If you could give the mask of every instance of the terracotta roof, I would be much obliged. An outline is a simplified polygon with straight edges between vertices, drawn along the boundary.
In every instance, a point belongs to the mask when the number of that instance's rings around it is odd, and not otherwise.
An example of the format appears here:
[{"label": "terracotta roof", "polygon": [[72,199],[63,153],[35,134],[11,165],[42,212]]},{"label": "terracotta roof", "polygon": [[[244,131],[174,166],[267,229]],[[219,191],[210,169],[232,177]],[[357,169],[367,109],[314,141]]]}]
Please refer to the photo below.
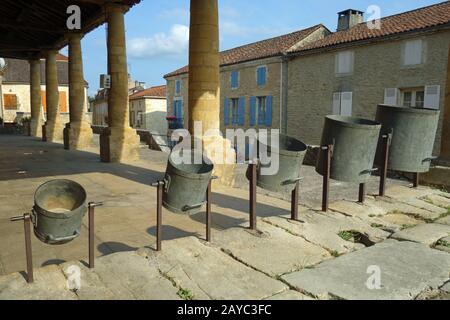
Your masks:
[{"label": "terracotta roof", "polygon": [[161,86],[157,86],[137,92],[130,96],[129,100],[135,100],[144,97],[151,97],[166,98],[166,87],[167,86],[163,85]]},{"label": "terracotta roof", "polygon": [[404,33],[424,30],[428,28],[446,25],[450,25],[450,0],[437,4],[407,12],[387,17],[381,19],[381,29],[369,29],[366,23],[362,23],[344,31],[339,31],[331,34],[322,39],[296,50],[291,50],[290,53],[299,52],[303,52],[311,50],[330,47],[353,42],[374,39],[374,40],[385,37]]},{"label": "terracotta roof", "polygon": [[[253,43],[228,50],[221,52],[221,57],[220,62],[222,66],[230,65],[250,61],[282,55],[299,42],[303,40],[314,32],[321,28],[326,28],[321,24],[320,24],[313,27],[288,34],[273,38]],[[188,71],[188,66],[179,69],[164,76],[164,78],[170,77],[187,73]]]}]

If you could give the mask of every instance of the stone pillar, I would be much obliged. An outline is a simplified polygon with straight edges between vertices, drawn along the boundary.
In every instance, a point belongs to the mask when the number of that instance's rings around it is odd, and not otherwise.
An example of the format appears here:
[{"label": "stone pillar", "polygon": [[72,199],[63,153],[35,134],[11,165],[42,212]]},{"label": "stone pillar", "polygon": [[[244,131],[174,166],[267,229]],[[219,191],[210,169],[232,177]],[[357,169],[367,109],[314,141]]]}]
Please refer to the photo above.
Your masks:
[{"label": "stone pillar", "polygon": [[46,61],[46,101],[47,119],[45,124],[46,136],[48,142],[61,142],[63,138],[63,128],[60,117],[59,106],[59,94],[58,87],[57,68],[56,59],[57,51],[53,50],[47,52]]},{"label": "stone pillar", "polygon": [[70,122],[67,127],[68,133],[68,145],[70,150],[81,150],[92,145],[93,133],[91,127],[86,118],[86,106],[85,85],[83,73],[83,64],[82,57],[81,40],[83,35],[79,33],[73,33],[68,35],[69,43],[69,102]]},{"label": "stone pillar", "polygon": [[450,161],[450,46],[449,49],[448,55],[447,72],[447,77],[445,89],[445,98],[443,116],[443,127],[441,141],[441,157],[445,160]]},{"label": "stone pillar", "polygon": [[[203,140],[203,147],[205,152],[215,165],[215,173],[224,183],[231,184],[234,172],[234,165],[224,165],[228,156],[230,160],[235,158],[232,154],[231,143],[219,135],[220,125],[220,68],[218,2],[217,0],[191,0],[190,5],[190,32],[189,55],[189,131],[197,139]],[[202,123],[203,132],[194,132],[195,122]],[[202,135],[208,131],[217,131],[217,135],[205,137]]]},{"label": "stone pillar", "polygon": [[110,131],[109,146],[110,162],[129,162],[139,159],[139,148],[140,140],[135,130],[130,127],[129,120],[128,72],[127,66],[125,30],[124,14],[126,7],[114,4],[111,4],[106,7],[108,28],[108,73],[111,77],[111,86],[108,96],[108,115]]},{"label": "stone pillar", "polygon": [[42,120],[43,118],[41,102],[41,66],[40,59],[34,59],[29,61],[30,65],[30,94],[31,116],[31,120],[30,124],[31,132],[31,136],[38,137],[42,136]]}]

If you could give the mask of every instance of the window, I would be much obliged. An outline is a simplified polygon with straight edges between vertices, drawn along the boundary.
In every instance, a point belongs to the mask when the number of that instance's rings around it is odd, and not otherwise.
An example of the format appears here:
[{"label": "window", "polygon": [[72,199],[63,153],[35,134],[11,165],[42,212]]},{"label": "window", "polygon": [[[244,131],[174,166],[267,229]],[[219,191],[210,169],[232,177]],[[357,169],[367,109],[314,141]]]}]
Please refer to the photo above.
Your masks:
[{"label": "window", "polygon": [[176,80],[175,85],[175,93],[176,95],[180,95],[181,93],[181,82],[180,80]]},{"label": "window", "polygon": [[183,105],[182,100],[175,100],[174,103],[174,116],[177,120],[182,121],[183,121],[184,116],[183,115]]},{"label": "window", "polygon": [[337,92],[333,94],[333,113],[334,115],[347,116],[352,116],[352,105],[353,93],[351,92]]},{"label": "window", "polygon": [[258,124],[260,125],[264,125],[266,122],[266,97],[257,97],[257,114]]},{"label": "window", "polygon": [[237,89],[239,86],[239,72],[237,71],[232,71],[231,74],[231,88],[233,89]]},{"label": "window", "polygon": [[224,108],[223,112],[224,118],[224,125],[230,125],[228,124],[243,126],[245,123],[245,98],[241,97],[242,98],[230,98],[232,99],[224,98]]},{"label": "window", "polygon": [[131,127],[135,127],[135,113],[136,112],[132,111],[130,113],[130,125]]},{"label": "window", "polygon": [[4,109],[7,110],[16,110],[18,109],[17,96],[14,94],[4,94],[3,97],[4,105]]},{"label": "window", "polygon": [[265,66],[261,66],[257,68],[257,84],[258,86],[262,86],[266,85],[267,79],[267,67]]},{"label": "window", "polygon": [[341,75],[349,74],[353,73],[354,61],[354,52],[352,51],[347,51],[343,52],[339,52],[336,56],[336,63],[335,70],[336,74]]},{"label": "window", "polygon": [[261,126],[268,126],[268,127],[272,126],[272,110],[273,96],[262,96],[260,97],[250,97],[250,126],[254,126],[257,124]]},{"label": "window", "polygon": [[405,66],[414,65],[418,65],[423,63],[423,41],[421,40],[410,40],[412,41],[408,41],[404,44],[403,53],[403,63]]},{"label": "window", "polygon": [[232,116],[231,123],[234,125],[238,125],[239,123],[239,99],[235,98],[234,98],[232,99],[231,100]]},{"label": "window", "polygon": [[405,89],[401,91],[402,97],[402,106],[406,107],[417,108],[424,108],[425,90],[424,88],[414,88],[412,89]]}]

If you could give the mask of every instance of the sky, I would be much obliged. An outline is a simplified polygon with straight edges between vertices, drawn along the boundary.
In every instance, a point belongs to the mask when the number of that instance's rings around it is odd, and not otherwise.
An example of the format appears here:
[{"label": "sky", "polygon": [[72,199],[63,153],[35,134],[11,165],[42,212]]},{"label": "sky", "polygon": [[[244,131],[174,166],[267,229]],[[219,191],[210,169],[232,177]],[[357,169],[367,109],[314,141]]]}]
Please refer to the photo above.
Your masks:
[{"label": "sky", "polygon": [[[366,12],[366,18],[373,14],[367,10],[373,5],[379,6],[382,17],[407,11],[437,3],[443,1],[421,0],[294,0],[219,0],[220,32],[220,48],[223,50],[303,29],[317,24],[322,23],[332,31],[336,31],[337,21],[337,13],[350,8]],[[142,0],[140,4],[132,8],[126,15],[126,26],[128,70],[134,80],[145,82],[147,87],[165,84],[164,75],[186,65],[188,60],[189,16],[189,0]],[[87,35],[82,40],[85,78],[89,83],[89,95],[95,95],[99,85],[99,75],[107,72],[106,27],[103,25]],[[67,47],[61,51],[67,55]]]}]

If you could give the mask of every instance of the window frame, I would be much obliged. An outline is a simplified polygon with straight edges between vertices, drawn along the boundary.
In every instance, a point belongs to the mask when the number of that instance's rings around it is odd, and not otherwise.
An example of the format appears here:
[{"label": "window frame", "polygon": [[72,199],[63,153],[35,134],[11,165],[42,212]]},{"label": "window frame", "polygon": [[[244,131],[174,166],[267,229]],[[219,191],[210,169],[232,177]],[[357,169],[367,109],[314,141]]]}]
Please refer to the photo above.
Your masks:
[{"label": "window frame", "polygon": [[[267,65],[261,65],[256,68],[256,84],[258,87],[262,87],[267,85],[268,77],[268,69]],[[265,70],[265,74],[264,83],[262,84],[259,83],[259,79],[258,74],[259,76],[259,70],[261,70],[263,69]]]},{"label": "window frame", "polygon": [[[240,82],[240,74],[239,70],[232,70],[230,74],[230,86],[232,90],[237,90],[239,88]],[[236,75],[236,86],[233,86],[233,76]]]},{"label": "window frame", "polygon": [[181,95],[182,88],[182,84],[180,79],[176,79],[178,80],[175,80],[175,95],[177,96]]},{"label": "window frame", "polygon": [[[424,108],[425,102],[425,87],[416,87],[412,88],[408,88],[400,89],[401,95],[401,105],[402,107],[413,108]],[[405,94],[409,94],[410,92],[411,96],[411,101],[409,106],[405,105]],[[417,104],[418,101],[417,98],[418,93],[422,93],[423,98],[419,107]]]},{"label": "window frame", "polygon": [[[258,126],[266,125],[267,115],[267,96],[257,96],[256,99],[256,117]],[[261,108],[261,102],[263,102],[263,106]],[[261,114],[265,115],[263,116],[265,117],[261,118]]]}]

